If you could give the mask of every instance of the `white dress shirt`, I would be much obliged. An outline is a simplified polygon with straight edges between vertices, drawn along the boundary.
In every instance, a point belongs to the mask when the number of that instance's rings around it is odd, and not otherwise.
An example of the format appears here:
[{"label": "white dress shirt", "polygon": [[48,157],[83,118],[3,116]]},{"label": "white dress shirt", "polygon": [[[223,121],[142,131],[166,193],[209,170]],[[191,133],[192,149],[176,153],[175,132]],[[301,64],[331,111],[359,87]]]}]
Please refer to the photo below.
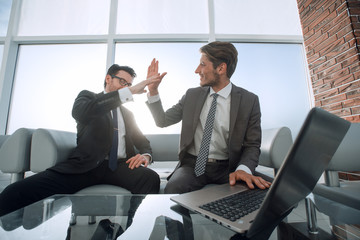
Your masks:
[{"label": "white dress shirt", "polygon": [[[126,152],[126,145],[125,140],[126,130],[123,116],[121,112],[119,107],[116,108],[117,113],[118,123],[118,149],[117,154],[118,152],[118,158],[125,158],[127,157]],[[119,90],[118,91],[121,103],[125,103],[131,101],[133,101],[133,97],[129,89],[127,88],[123,88]],[[108,92],[104,91],[105,95]]]},{"label": "white dress shirt", "polygon": [[[230,94],[232,86],[233,85],[229,84],[217,93],[218,94],[214,125],[209,148],[209,158],[220,160],[228,160],[228,148],[227,144],[229,137],[230,113],[230,104],[231,98]],[[213,98],[214,90],[210,87],[210,91],[204,103],[200,116],[200,120],[197,125],[194,137],[194,144],[190,148],[188,152],[189,153],[196,156],[198,155],[203,135],[203,133],[207,117]]]},{"label": "white dress shirt", "polygon": [[[121,112],[119,107],[117,107],[118,125],[118,153],[118,158],[125,158],[127,157],[126,152],[126,144],[125,140],[126,130],[124,120]],[[122,104],[132,101],[133,101],[133,96],[130,90],[126,87],[118,90],[120,100]],[[149,162],[150,165],[153,162],[151,154],[147,153],[144,153],[143,156],[148,156],[150,157]]]}]

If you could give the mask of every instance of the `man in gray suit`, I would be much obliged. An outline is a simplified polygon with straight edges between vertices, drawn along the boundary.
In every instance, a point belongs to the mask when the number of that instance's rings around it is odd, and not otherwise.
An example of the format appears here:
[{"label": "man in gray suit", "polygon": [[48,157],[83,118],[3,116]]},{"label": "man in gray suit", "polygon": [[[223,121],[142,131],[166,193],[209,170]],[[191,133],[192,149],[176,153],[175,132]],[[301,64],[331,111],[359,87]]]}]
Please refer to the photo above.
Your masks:
[{"label": "man in gray suit", "polygon": [[[235,70],[237,63],[237,51],[233,44],[226,42],[211,42],[200,49],[201,54],[200,63],[195,72],[200,76],[200,87],[189,89],[178,103],[165,112],[160,99],[158,89],[160,82],[148,85],[149,92],[147,104],[158,127],[165,127],[182,121],[179,155],[179,164],[169,178],[164,193],[183,193],[200,189],[207,184],[213,183],[220,184],[228,182],[233,185],[238,181],[244,181],[251,188],[258,187],[263,189],[269,187],[270,183],[259,177],[253,175],[259,159],[261,139],[261,129],[260,122],[261,114],[258,96],[231,83],[230,79]],[[158,62],[154,59],[148,69],[148,77],[158,74]],[[206,130],[209,109],[215,114],[215,120],[211,125],[210,131]],[[206,146],[206,140],[203,140],[203,136],[210,141]],[[215,108],[210,108],[215,97],[214,105]],[[210,136],[206,134],[210,132]]]}]

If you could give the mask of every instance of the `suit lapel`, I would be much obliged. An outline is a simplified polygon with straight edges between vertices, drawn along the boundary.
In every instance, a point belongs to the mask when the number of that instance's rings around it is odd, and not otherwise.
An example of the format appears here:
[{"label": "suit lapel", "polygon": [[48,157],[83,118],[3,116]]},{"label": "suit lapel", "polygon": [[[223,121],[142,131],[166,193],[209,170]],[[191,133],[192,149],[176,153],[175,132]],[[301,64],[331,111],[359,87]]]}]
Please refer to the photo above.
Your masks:
[{"label": "suit lapel", "polygon": [[194,134],[199,121],[201,112],[202,109],[207,96],[209,92],[209,87],[205,88],[200,88],[200,92],[198,96],[195,96],[196,98],[194,102],[196,102],[196,105],[194,110],[193,123],[192,125],[193,127],[192,131]]},{"label": "suit lapel", "polygon": [[237,117],[240,104],[241,96],[240,89],[238,88],[234,85],[232,85],[231,96],[231,101],[230,114],[230,118],[229,137],[229,141],[232,137],[233,130],[237,119]]}]

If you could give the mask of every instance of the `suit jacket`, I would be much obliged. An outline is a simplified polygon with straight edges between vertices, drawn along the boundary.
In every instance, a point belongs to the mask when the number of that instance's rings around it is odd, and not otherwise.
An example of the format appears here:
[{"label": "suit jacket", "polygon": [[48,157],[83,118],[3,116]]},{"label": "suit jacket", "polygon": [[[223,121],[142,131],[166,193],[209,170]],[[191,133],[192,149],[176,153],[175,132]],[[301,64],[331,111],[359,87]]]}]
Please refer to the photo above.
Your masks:
[{"label": "suit jacket", "polygon": [[[254,173],[256,167],[258,163],[260,153],[261,137],[261,116],[259,100],[256,95],[242,88],[238,87],[233,84],[231,94],[230,120],[228,145],[229,159],[229,173],[235,171],[237,167],[241,164],[245,165]],[[149,104],[147,103],[158,127],[165,127],[182,121],[182,125],[180,141],[179,157],[180,161],[179,166],[194,139],[195,130],[200,118],[200,114],[205,101],[210,89],[208,86],[189,89],[179,102],[164,113],[161,101]]]},{"label": "suit jacket", "polygon": [[96,94],[90,91],[84,90],[77,97],[73,105],[72,114],[77,123],[77,146],[66,161],[59,163],[50,169],[63,173],[83,173],[95,168],[104,161],[105,157],[108,155],[111,148],[114,131],[111,114],[111,110],[120,106],[120,110],[123,116],[125,125],[126,133],[126,137],[125,135],[127,159],[135,155],[135,151],[134,147],[136,147],[140,153],[147,153],[152,154],[149,142],[139,129],[135,121],[133,114],[127,109],[121,105],[121,102],[117,91],[105,94],[103,93]]}]

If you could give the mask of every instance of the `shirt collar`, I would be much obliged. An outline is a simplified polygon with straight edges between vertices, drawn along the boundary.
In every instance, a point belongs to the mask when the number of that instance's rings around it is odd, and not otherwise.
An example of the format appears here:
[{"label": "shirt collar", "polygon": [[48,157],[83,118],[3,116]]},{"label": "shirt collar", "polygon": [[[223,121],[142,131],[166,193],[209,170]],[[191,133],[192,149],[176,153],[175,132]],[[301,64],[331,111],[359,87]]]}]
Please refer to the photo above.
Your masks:
[{"label": "shirt collar", "polygon": [[[230,81],[227,86],[226,86],[218,92],[216,93],[220,96],[226,99],[230,94],[232,89],[232,85]],[[210,90],[210,96],[215,93],[215,92],[211,87]]]}]

